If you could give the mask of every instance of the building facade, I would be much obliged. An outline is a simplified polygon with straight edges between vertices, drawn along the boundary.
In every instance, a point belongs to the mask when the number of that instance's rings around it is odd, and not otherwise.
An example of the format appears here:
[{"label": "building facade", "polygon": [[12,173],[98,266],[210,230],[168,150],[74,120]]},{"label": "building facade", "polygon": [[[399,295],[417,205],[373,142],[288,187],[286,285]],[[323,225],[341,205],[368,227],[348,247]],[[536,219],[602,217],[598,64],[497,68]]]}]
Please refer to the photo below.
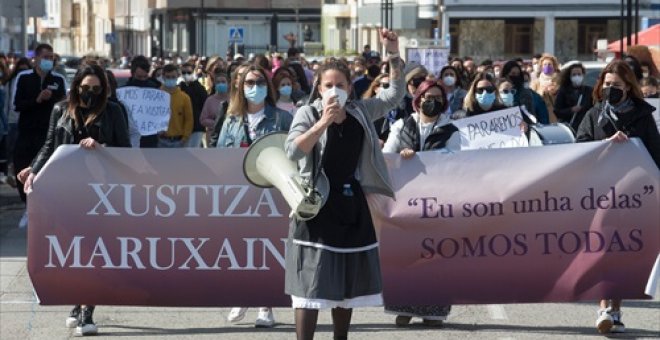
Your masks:
[{"label": "building facade", "polygon": [[[502,0],[390,0],[392,4],[391,19],[392,27],[404,37],[402,45],[410,44],[413,39],[420,44],[432,44],[437,38],[439,44],[449,45],[453,55],[464,56],[468,55],[478,60],[488,59],[506,59],[520,56],[528,58],[535,53],[552,53],[563,61],[575,59],[593,60],[597,39],[612,41],[620,38],[621,0],[558,0],[550,1]],[[324,0],[323,9],[324,17],[323,42],[327,50],[361,50],[363,45],[370,44],[372,48],[380,46],[377,31],[381,26],[383,0]],[[660,17],[660,8],[650,0],[639,0],[640,6],[638,27],[643,28],[641,22],[652,22]]]},{"label": "building facade", "polygon": [[237,51],[243,53],[262,53],[268,50],[286,51],[291,44],[284,36],[294,37],[296,46],[303,47],[307,44],[320,41],[320,21],[321,7],[320,2],[305,0],[247,0],[243,1],[225,0],[210,1],[206,0],[158,0],[155,7],[151,12],[151,24],[152,30],[151,43],[152,48],[151,55],[164,56],[177,54],[183,56],[195,53],[199,55],[219,55],[223,57],[233,54]]}]

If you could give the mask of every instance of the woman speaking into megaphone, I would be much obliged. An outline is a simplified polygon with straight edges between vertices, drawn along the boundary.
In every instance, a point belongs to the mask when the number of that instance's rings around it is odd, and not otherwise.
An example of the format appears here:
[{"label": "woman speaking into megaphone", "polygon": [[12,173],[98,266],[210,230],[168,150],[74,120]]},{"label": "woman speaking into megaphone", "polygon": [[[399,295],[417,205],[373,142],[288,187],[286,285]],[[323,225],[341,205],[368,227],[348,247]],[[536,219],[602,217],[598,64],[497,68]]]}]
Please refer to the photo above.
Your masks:
[{"label": "woman speaking into megaphone", "polygon": [[353,307],[382,306],[382,287],[376,235],[364,193],[382,194],[392,197],[393,192],[373,122],[384,115],[401,102],[405,93],[405,84],[402,74],[402,63],[398,54],[398,37],[394,32],[382,29],[381,39],[390,60],[390,87],[372,98],[360,100],[350,98],[353,92],[349,67],[340,61],[329,61],[318,69],[309,105],[300,108],[294,117],[285,145],[287,156],[298,163],[301,175],[313,183],[323,198],[322,208],[314,218],[304,221],[294,218],[291,223],[287,245],[285,291],[292,298],[298,339],[312,339],[316,328],[319,309],[332,309],[335,339],[346,339]]}]

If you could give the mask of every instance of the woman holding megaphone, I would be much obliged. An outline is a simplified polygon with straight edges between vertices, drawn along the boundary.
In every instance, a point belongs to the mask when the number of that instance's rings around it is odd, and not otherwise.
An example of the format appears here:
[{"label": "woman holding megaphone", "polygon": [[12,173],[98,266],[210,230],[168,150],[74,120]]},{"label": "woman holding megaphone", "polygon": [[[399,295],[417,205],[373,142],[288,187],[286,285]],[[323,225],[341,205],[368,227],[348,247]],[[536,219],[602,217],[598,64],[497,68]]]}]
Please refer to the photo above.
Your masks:
[{"label": "woman holding megaphone", "polygon": [[360,100],[351,100],[352,87],[349,67],[340,61],[331,61],[319,67],[309,105],[300,108],[294,117],[285,146],[287,156],[298,163],[301,175],[315,184],[323,199],[323,204],[318,214],[310,220],[303,221],[293,218],[287,243],[285,291],[292,299],[292,305],[295,310],[296,333],[298,339],[312,339],[316,328],[319,309],[332,309],[335,339],[347,339],[353,307],[382,306],[382,287],[377,240],[365,193],[376,193],[393,197],[393,192],[373,122],[400,103],[405,93],[405,83],[401,73],[402,63],[398,55],[398,37],[394,32],[382,29],[381,38],[390,62],[390,87],[380,92],[376,97]]}]

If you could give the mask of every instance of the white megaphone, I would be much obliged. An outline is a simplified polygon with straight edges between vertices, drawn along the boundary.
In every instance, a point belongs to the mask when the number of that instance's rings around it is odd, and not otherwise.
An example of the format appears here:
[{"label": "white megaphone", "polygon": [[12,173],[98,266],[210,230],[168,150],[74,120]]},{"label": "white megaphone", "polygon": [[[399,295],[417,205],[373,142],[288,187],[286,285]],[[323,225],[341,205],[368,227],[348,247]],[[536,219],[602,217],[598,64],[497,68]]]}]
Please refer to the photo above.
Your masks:
[{"label": "white megaphone", "polygon": [[291,209],[290,217],[294,216],[301,220],[313,219],[320,210],[322,199],[320,194],[309,180],[304,180],[300,175],[296,163],[288,159],[284,151],[284,144],[287,137],[287,132],[274,132],[258,139],[251,144],[244,158],[243,165],[243,171],[246,178],[253,185],[264,188],[276,187],[281,193]]}]

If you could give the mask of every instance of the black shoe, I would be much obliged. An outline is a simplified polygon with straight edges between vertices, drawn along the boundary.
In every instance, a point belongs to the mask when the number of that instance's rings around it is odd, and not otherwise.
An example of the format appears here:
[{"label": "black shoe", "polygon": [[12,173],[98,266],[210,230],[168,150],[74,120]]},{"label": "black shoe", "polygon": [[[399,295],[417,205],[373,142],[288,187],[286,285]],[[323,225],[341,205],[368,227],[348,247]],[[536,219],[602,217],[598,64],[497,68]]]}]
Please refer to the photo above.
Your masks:
[{"label": "black shoe", "polygon": [[78,324],[79,317],[81,312],[81,307],[80,305],[76,305],[71,311],[69,316],[66,320],[66,324],[65,322],[67,328],[75,328]]},{"label": "black shoe", "polygon": [[74,335],[77,336],[95,335],[98,331],[92,317],[93,316],[94,306],[89,306],[82,309],[77,327],[76,328]]}]

